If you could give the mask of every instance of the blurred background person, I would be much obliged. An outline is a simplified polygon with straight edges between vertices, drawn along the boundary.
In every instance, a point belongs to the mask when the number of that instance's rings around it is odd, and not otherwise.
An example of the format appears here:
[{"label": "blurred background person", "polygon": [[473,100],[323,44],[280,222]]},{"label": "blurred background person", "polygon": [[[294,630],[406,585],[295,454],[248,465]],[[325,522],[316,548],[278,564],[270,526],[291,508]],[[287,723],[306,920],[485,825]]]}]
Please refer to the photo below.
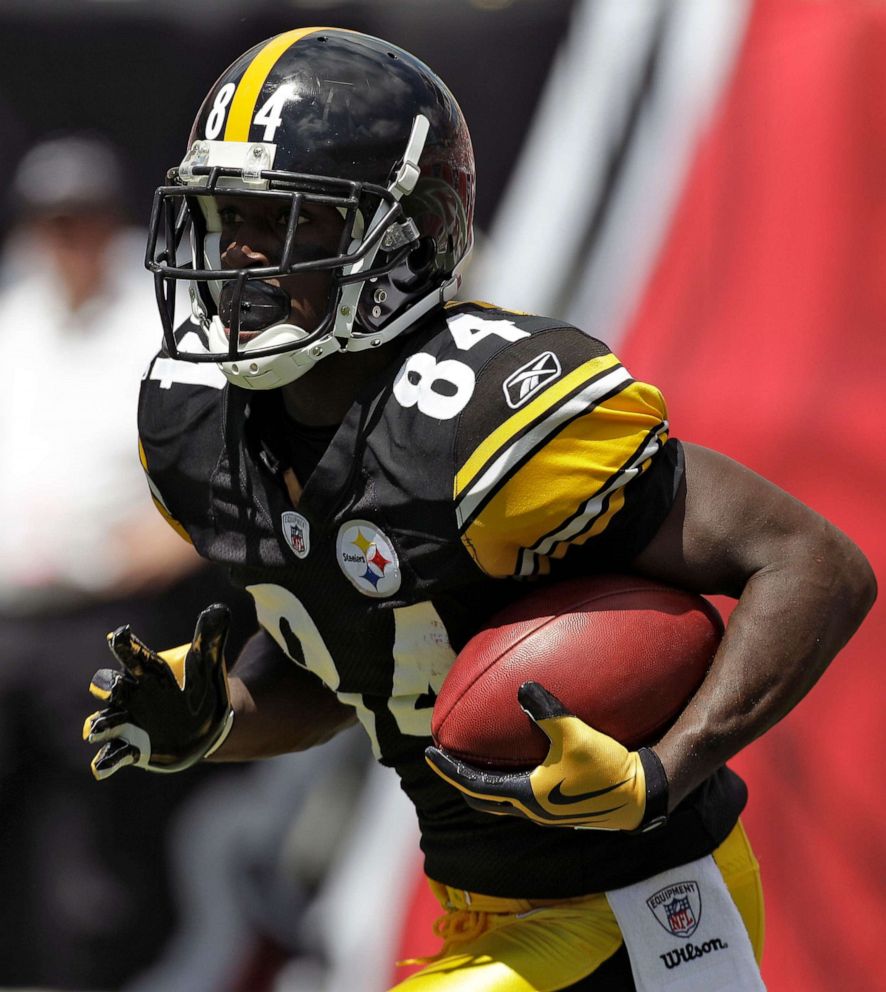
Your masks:
[{"label": "blurred background person", "polygon": [[134,437],[138,381],[158,339],[151,282],[141,267],[144,232],[128,227],[123,204],[123,168],[116,149],[95,136],[72,135],[39,142],[22,157],[9,188],[17,223],[7,243],[0,290],[0,344],[10,363],[0,398],[0,696],[0,982],[75,988],[115,988],[141,961],[150,960],[173,925],[162,840],[166,818],[196,779],[168,788],[152,781],[146,788],[125,782],[111,794],[96,789],[83,759],[80,737],[82,687],[110,629],[127,622],[176,643],[190,639],[195,605],[228,585],[199,565],[192,550],[158,515],[146,491]]},{"label": "blurred background person", "polygon": [[165,585],[194,568],[194,555],[151,509],[133,451],[135,404],[132,393],[158,341],[151,286],[141,269],[142,231],[127,226],[123,204],[123,171],[115,149],[94,136],[67,136],[44,141],[31,148],[18,165],[10,189],[19,222],[7,248],[0,305],[0,339],[15,363],[0,402],[0,451],[7,470],[0,480],[0,508],[7,523],[0,560],[0,601],[8,613],[33,613],[48,604],[56,610],[99,596],[126,596]]}]

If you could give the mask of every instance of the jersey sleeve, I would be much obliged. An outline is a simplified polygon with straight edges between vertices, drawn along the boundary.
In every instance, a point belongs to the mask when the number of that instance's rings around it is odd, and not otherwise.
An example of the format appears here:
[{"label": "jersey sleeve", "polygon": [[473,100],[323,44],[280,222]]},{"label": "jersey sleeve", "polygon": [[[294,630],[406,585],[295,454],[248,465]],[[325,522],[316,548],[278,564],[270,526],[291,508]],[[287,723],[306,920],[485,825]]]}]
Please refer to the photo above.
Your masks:
[{"label": "jersey sleeve", "polygon": [[143,442],[140,436],[138,442],[139,456],[151,497],[156,509],[177,534],[189,543],[194,543],[184,526],[179,520],[175,518],[161,492],[159,487],[152,479]]},{"label": "jersey sleeve", "polygon": [[200,546],[196,536],[207,530],[207,488],[218,459],[222,435],[221,418],[224,378],[216,368],[169,359],[164,348],[150,363],[141,383],[138,412],[139,455],[151,496],[157,509],[175,531],[188,542]]},{"label": "jersey sleeve", "polygon": [[[605,346],[574,328],[561,328],[506,350],[487,366],[457,434],[454,497],[461,540],[478,565],[488,576],[523,577],[561,572],[607,570],[625,566],[649,542],[673,504],[682,473],[680,444],[670,439],[666,405],[658,388],[635,379]],[[535,352],[546,354],[547,384],[528,391],[531,397],[524,403],[516,402],[508,384],[519,381],[522,369],[539,367]]]}]

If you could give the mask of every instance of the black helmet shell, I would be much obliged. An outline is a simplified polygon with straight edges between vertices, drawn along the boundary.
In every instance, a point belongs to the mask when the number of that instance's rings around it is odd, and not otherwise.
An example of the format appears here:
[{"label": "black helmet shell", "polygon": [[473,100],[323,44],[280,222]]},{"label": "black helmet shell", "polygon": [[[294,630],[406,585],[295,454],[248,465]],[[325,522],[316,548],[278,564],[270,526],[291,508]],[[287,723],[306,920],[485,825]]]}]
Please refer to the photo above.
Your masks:
[{"label": "black helmet shell", "polygon": [[473,151],[468,130],[455,98],[435,73],[413,55],[381,39],[342,29],[317,28],[290,32],[255,46],[238,58],[215,82],[198,113],[188,141],[215,139],[249,142],[270,141],[277,145],[274,170],[336,178],[387,186],[400,163],[416,114],[425,115],[431,127],[420,162],[421,178],[415,190],[403,202],[404,212],[415,220],[421,234],[433,237],[437,248],[437,269],[447,275],[470,247],[475,191]]}]

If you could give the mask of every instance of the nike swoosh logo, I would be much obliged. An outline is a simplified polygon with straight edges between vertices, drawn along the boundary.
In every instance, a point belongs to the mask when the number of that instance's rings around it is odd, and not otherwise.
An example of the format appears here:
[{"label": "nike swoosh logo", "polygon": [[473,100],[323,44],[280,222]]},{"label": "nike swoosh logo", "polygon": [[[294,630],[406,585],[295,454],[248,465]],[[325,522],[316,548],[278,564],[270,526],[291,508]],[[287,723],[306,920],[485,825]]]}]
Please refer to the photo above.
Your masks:
[{"label": "nike swoosh logo", "polygon": [[611,793],[625,784],[629,780],[624,780],[613,785],[601,789],[575,795],[566,795],[562,793],[561,787],[565,780],[565,778],[551,789],[547,797],[549,802],[554,805],[570,805]]}]

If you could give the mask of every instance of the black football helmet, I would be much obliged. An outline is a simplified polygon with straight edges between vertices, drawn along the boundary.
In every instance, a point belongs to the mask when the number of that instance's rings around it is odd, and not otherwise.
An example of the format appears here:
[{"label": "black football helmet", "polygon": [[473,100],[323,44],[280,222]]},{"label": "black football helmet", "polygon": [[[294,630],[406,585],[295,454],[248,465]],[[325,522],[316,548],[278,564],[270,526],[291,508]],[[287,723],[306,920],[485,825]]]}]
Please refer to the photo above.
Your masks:
[{"label": "black football helmet", "polygon": [[[343,29],[307,28],[286,32],[252,48],[232,64],[213,85],[195,120],[185,157],[155,194],[145,263],[153,273],[167,348],[171,357],[218,364],[230,382],[249,388],[274,388],[294,380],[327,355],[376,347],[409,329],[426,311],[456,295],[462,266],[471,248],[475,179],[471,140],[458,104],[442,81],[418,59],[385,41]],[[222,268],[218,195],[272,199],[282,203],[285,230],[280,255],[265,267]],[[302,328],[293,320],[288,292],[278,283],[281,276],[318,271],[330,273],[326,310],[316,327]],[[299,213],[310,203],[335,206],[344,219],[340,245],[332,253],[299,242]],[[175,288],[183,280],[190,284],[191,316],[201,330],[176,337]]]}]

